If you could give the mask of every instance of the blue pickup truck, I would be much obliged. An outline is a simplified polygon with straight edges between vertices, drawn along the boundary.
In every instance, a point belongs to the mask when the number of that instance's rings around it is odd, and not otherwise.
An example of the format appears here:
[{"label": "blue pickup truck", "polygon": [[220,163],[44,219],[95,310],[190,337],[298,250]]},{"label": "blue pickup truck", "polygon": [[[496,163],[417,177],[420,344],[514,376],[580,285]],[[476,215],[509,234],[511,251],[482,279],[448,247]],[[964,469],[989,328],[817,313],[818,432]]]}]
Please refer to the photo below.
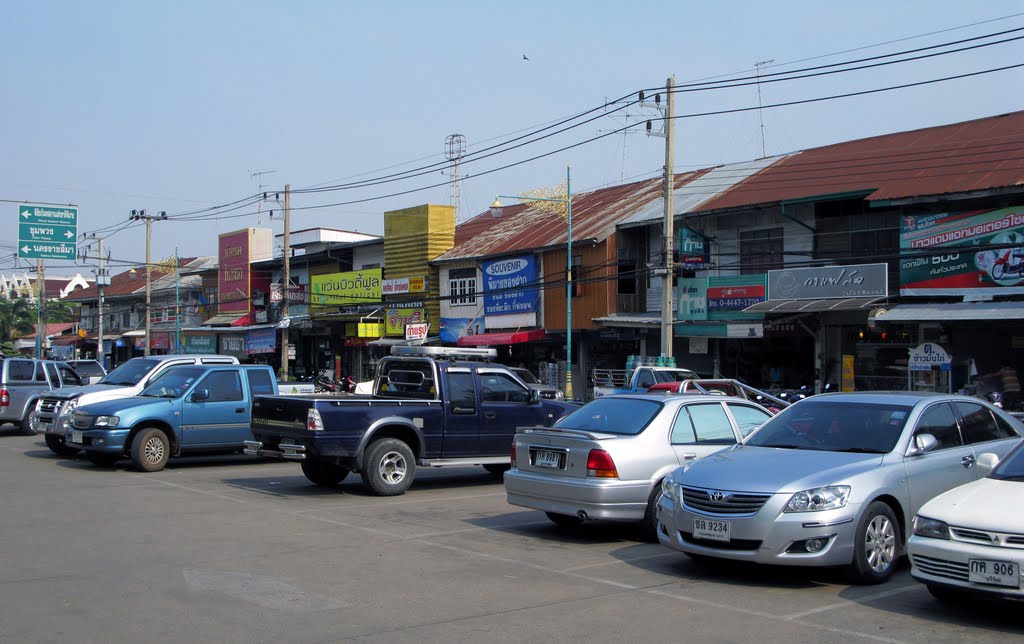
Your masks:
[{"label": "blue pickup truck", "polygon": [[300,461],[304,476],[319,486],[335,486],[351,472],[358,472],[373,493],[385,496],[402,494],[412,483],[417,466],[435,467],[481,465],[496,475],[508,470],[513,438],[519,426],[549,426],[578,407],[572,403],[543,399],[507,367],[490,362],[495,350],[434,347],[394,347],[391,355],[380,360],[371,395],[257,396],[253,403],[252,434],[245,453],[270,458]]},{"label": "blue pickup truck", "polygon": [[251,402],[259,394],[278,394],[274,371],[267,365],[231,365],[202,365],[173,367],[158,376],[135,397],[123,398],[79,406],[73,413],[66,439],[68,446],[80,449],[93,464],[108,467],[128,455],[141,470],[151,472],[162,470],[170,457],[187,454],[241,451],[250,435]]}]

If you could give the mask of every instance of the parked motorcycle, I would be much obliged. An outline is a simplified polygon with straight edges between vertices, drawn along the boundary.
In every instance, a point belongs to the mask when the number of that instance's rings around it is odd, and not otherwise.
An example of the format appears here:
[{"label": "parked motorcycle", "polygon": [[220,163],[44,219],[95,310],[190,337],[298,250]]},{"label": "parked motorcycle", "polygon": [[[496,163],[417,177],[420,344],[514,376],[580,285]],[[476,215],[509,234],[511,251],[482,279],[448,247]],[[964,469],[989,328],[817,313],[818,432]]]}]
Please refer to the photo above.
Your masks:
[{"label": "parked motorcycle", "polygon": [[334,381],[330,374],[327,370],[320,370],[313,376],[314,390],[315,393],[342,393],[343,389],[342,385]]}]

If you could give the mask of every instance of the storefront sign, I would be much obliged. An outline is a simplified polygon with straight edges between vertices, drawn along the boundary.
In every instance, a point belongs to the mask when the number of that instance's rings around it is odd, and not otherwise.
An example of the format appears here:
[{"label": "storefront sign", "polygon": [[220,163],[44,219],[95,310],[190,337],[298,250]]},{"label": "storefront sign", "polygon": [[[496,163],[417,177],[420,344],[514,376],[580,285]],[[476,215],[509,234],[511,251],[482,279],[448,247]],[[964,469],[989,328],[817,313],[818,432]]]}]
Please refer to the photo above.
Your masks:
[{"label": "storefront sign", "polygon": [[151,332],[150,337],[150,346],[151,350],[154,349],[166,351],[171,347],[171,333],[165,332]]},{"label": "storefront sign", "polygon": [[460,337],[477,334],[484,332],[484,327],[483,320],[479,318],[441,318],[439,325],[439,333],[441,341],[448,343],[456,343]]},{"label": "storefront sign", "polygon": [[[306,303],[305,285],[292,285],[288,290],[288,301],[290,305],[302,305]],[[271,285],[270,298],[270,303],[278,303],[282,302],[282,293],[283,289],[281,284],[277,283]]]},{"label": "storefront sign", "polygon": [[864,297],[887,297],[887,264],[866,264],[774,270],[768,272],[768,300],[838,299]]},{"label": "storefront sign", "polygon": [[427,289],[427,279],[424,277],[419,277],[407,278],[387,279],[382,281],[381,291],[383,296],[413,293],[424,293]]},{"label": "storefront sign", "polygon": [[407,324],[405,330],[405,339],[408,341],[423,341],[427,336],[429,325],[421,323],[422,324]]},{"label": "storefront sign", "polygon": [[360,303],[381,301],[382,268],[376,268],[359,271],[310,276],[310,303],[315,306],[326,307],[343,307]]},{"label": "storefront sign", "polygon": [[276,349],[276,328],[266,328],[264,329],[253,329],[247,332],[245,338],[245,349],[247,354],[275,353]]},{"label": "storefront sign", "polygon": [[[999,295],[1024,293],[1024,206],[979,212],[949,213],[904,217],[901,223],[900,246],[900,295],[940,295],[967,296],[985,292]],[[931,249],[935,254],[926,253]]]},{"label": "storefront sign", "polygon": [[703,235],[686,227],[680,227],[677,234],[677,246],[679,257],[675,265],[684,270],[701,270],[710,265],[708,246],[707,241]]},{"label": "storefront sign", "polygon": [[264,309],[255,311],[254,319],[257,324],[263,324],[267,323],[268,319],[268,312]]},{"label": "storefront sign", "polygon": [[398,308],[391,308],[387,309],[385,319],[385,335],[390,336],[404,336],[406,331],[406,325],[411,324],[418,324],[427,322],[426,318],[427,314],[426,310],[421,303],[411,303],[411,306]]},{"label": "storefront sign", "polygon": [[765,288],[763,282],[759,284],[719,286],[709,286],[707,294],[708,306],[709,311],[719,312],[728,311],[739,311],[765,300]]},{"label": "storefront sign", "polygon": [[218,309],[219,313],[234,312],[247,313],[250,309],[250,299],[251,295],[249,229],[221,234],[218,241]]},{"label": "storefront sign", "polygon": [[381,338],[384,334],[384,324],[376,322],[360,322],[357,326],[358,337],[363,338]]},{"label": "storefront sign", "polygon": [[484,310],[485,316],[535,312],[537,308],[538,299],[536,262],[534,256],[525,256],[482,263],[482,272],[484,284]]},{"label": "storefront sign", "polygon": [[745,308],[765,300],[765,274],[759,274],[732,276],[716,276],[704,278],[681,278],[677,280],[678,288],[677,294],[679,319],[692,321],[709,320],[734,321],[739,320],[762,320],[764,316],[756,313],[750,314],[742,312]]},{"label": "storefront sign", "polygon": [[237,357],[246,357],[245,335],[220,335],[218,338],[220,348],[218,352],[225,355],[231,355]]},{"label": "storefront sign", "polygon": [[708,319],[708,293],[707,278],[681,278],[677,280],[678,286],[678,305],[677,314],[679,320],[696,321]]},{"label": "storefront sign", "polygon": [[190,354],[217,354],[217,337],[214,335],[185,335],[183,339],[184,343],[184,352]]},{"label": "storefront sign", "polygon": [[951,356],[939,344],[928,342],[909,349],[908,369],[911,371],[930,371],[933,367],[938,366],[941,370],[948,371],[951,367]]},{"label": "storefront sign", "polygon": [[855,359],[855,355],[843,354],[842,359],[841,384],[841,391],[846,392],[851,392],[855,390],[855,373],[854,369]]}]

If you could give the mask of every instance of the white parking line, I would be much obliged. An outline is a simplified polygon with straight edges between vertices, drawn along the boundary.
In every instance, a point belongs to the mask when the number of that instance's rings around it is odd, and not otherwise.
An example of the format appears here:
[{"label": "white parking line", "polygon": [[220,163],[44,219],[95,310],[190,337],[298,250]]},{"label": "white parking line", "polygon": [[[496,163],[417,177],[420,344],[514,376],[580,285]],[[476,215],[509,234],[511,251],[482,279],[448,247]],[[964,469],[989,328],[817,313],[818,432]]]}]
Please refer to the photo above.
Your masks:
[{"label": "white parking line", "polygon": [[191,492],[210,496],[237,503],[246,503],[249,501],[242,499],[228,496],[173,482],[153,477],[149,475],[137,474],[130,475],[147,483],[159,483],[164,485],[181,489]]},{"label": "white parking line", "polygon": [[418,498],[399,501],[393,501],[388,498],[375,497],[378,501],[363,503],[340,503],[328,505],[324,504],[314,508],[299,511],[297,513],[330,511],[335,509],[344,510],[378,509],[402,505],[423,505],[434,502],[444,502],[477,499],[499,496],[504,497],[505,492],[457,496],[449,496],[424,499]]},{"label": "white parking line", "polygon": [[567,568],[559,572],[569,573],[585,569],[605,566],[624,563],[632,563],[647,560],[661,558],[674,557],[678,556],[676,552],[664,552],[655,554],[625,559],[618,559]]},{"label": "white parking line", "polygon": [[870,595],[860,597],[855,600],[845,600],[831,604],[781,617],[784,620],[791,621],[812,615],[858,604],[866,603],[887,597],[918,589],[919,585],[915,583],[910,585],[895,588]]}]

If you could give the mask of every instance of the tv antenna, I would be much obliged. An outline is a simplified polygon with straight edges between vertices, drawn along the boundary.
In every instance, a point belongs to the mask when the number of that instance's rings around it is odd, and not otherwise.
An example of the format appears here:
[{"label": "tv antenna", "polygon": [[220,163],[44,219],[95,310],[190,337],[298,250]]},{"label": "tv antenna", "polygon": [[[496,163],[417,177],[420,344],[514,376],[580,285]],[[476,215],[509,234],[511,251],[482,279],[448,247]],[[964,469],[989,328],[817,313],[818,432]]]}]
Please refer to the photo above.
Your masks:
[{"label": "tv antenna", "polygon": [[451,204],[455,209],[455,217],[457,223],[459,220],[460,205],[461,195],[460,190],[459,169],[460,163],[466,152],[466,137],[461,134],[451,134],[445,138],[445,155],[450,164],[450,176],[451,180],[450,199]]},{"label": "tv antenna", "polygon": [[[262,183],[262,176],[276,172],[274,169],[269,171],[256,171],[250,173],[250,179],[256,179],[258,187],[257,193],[263,193],[263,189],[267,185]],[[262,199],[257,202],[257,227],[261,226],[262,218],[261,212],[262,208]]]},{"label": "tv antenna", "polygon": [[773,58],[768,60],[760,61],[755,63],[755,67],[758,102],[758,111],[760,126],[760,130],[762,146],[762,154],[761,158],[766,158],[766,153],[762,107],[762,98],[760,80],[760,75],[761,67],[770,65],[775,62]]}]

